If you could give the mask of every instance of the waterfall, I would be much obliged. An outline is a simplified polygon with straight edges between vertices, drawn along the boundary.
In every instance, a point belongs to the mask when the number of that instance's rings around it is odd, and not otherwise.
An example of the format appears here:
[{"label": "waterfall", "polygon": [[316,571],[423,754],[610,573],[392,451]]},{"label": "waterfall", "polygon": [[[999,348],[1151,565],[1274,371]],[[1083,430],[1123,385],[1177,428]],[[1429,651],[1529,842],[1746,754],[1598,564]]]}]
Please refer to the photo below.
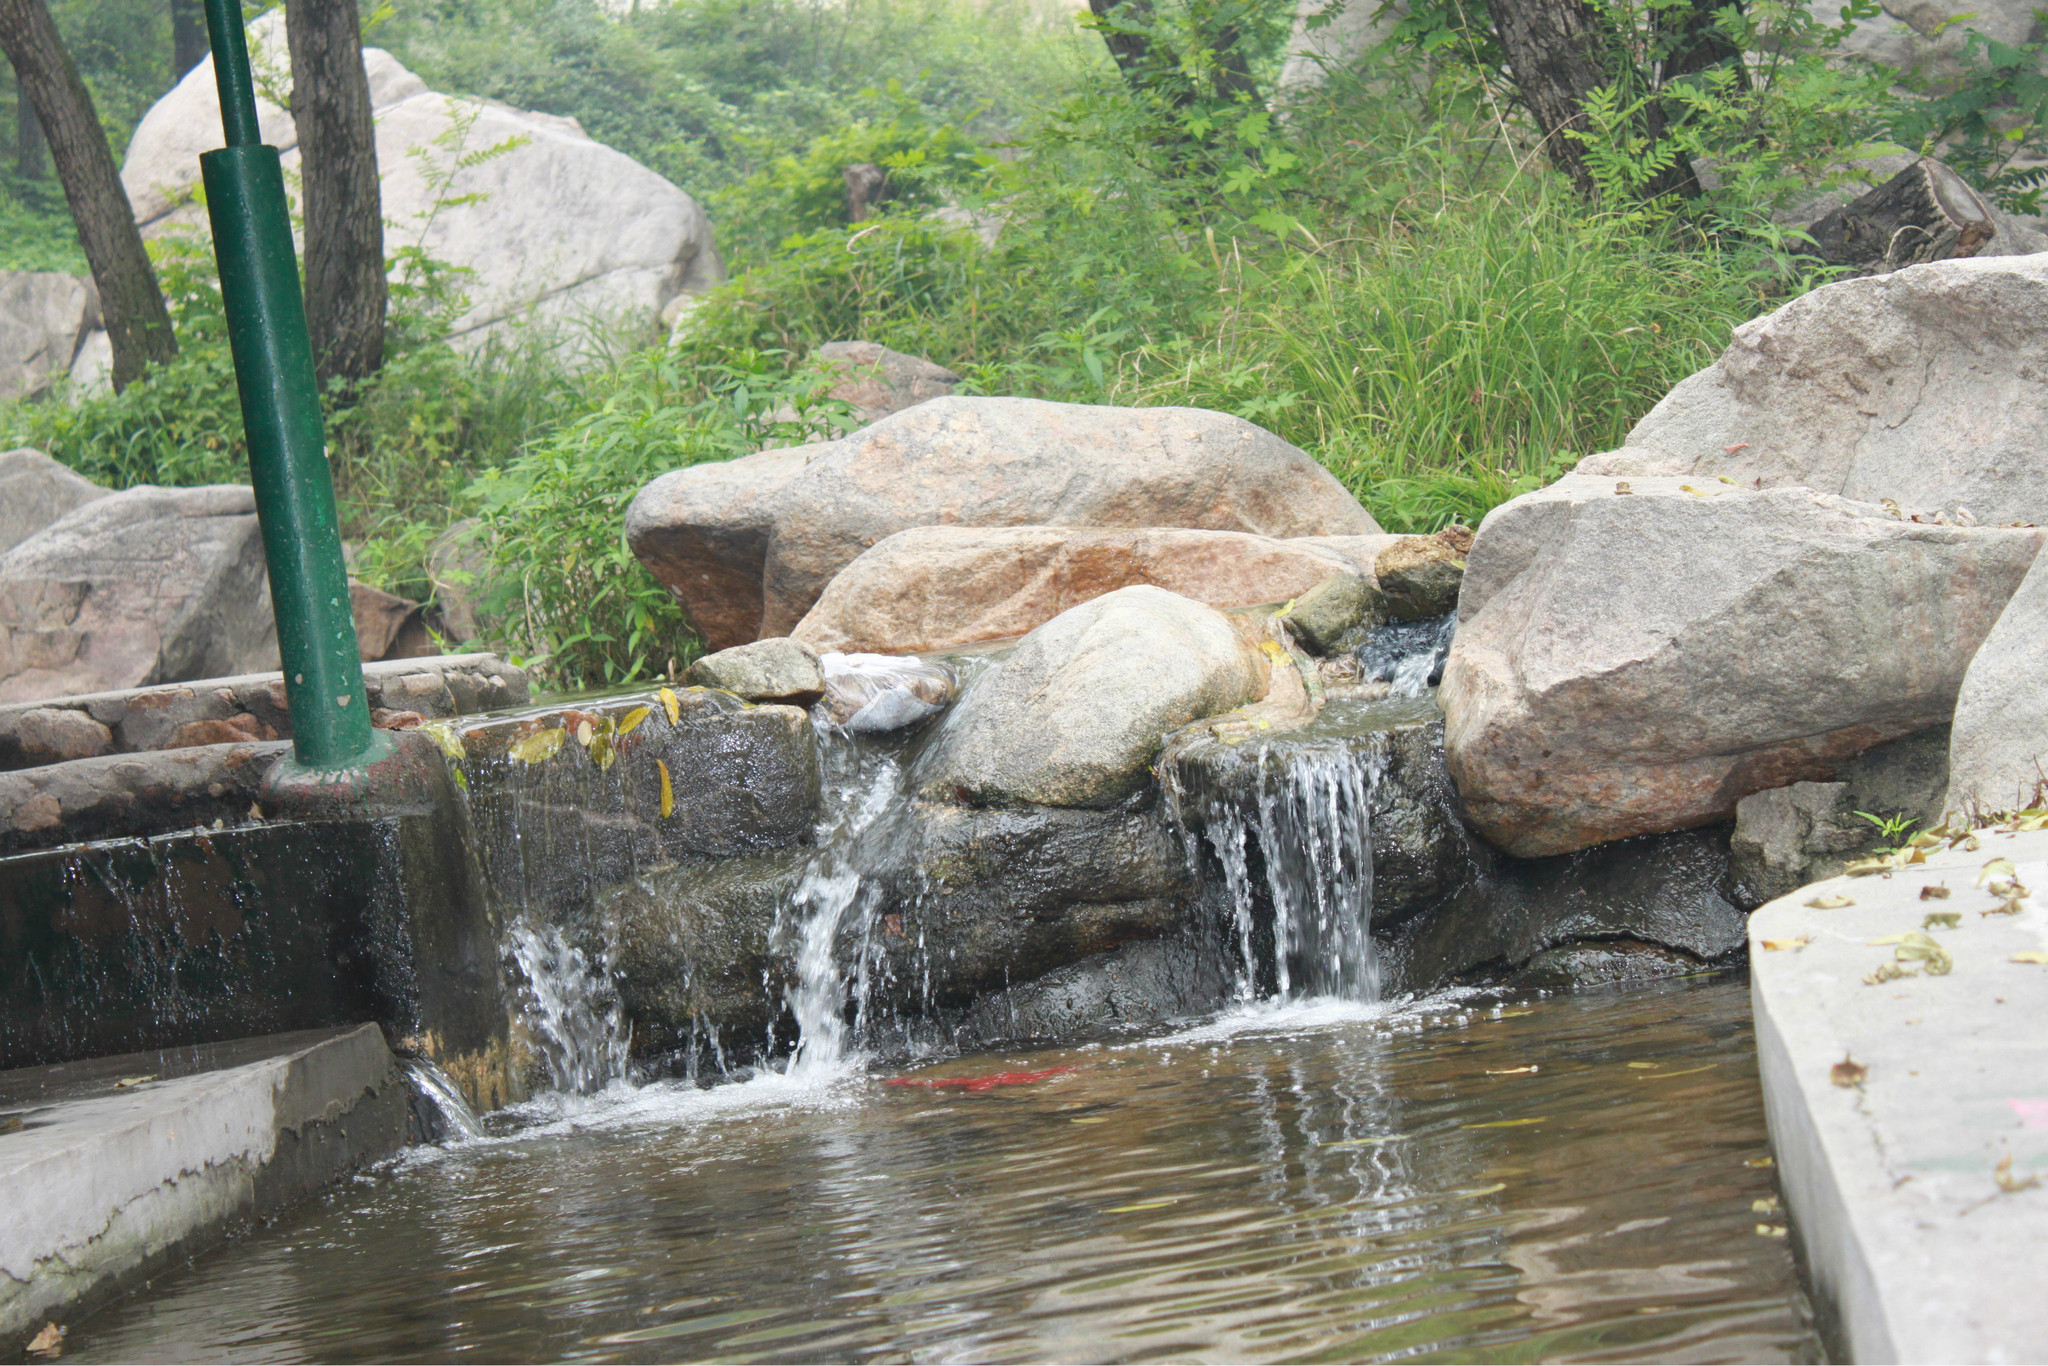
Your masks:
[{"label": "waterfall", "polygon": [[1208,746],[1193,762],[1201,767],[1199,799],[1182,785],[1192,777],[1187,759],[1172,769],[1172,812],[1207,900],[1221,911],[1223,937],[1239,1000],[1327,996],[1358,1000],[1377,999],[1377,981],[1372,936],[1373,846],[1369,819],[1373,794],[1383,768],[1381,749],[1367,736],[1351,742],[1261,743],[1245,752]]},{"label": "waterfall", "polygon": [[625,1077],[630,1056],[630,1030],[614,984],[610,963],[592,961],[582,950],[569,943],[555,926],[523,921],[512,926],[509,947],[523,985],[523,1016],[549,1067],[551,1085],[558,1090],[590,1095],[614,1079]]},{"label": "waterfall", "polygon": [[438,1065],[425,1058],[411,1058],[404,1063],[415,1100],[415,1112],[420,1115],[429,1141],[439,1143],[475,1141],[486,1136],[483,1126],[456,1085]]}]

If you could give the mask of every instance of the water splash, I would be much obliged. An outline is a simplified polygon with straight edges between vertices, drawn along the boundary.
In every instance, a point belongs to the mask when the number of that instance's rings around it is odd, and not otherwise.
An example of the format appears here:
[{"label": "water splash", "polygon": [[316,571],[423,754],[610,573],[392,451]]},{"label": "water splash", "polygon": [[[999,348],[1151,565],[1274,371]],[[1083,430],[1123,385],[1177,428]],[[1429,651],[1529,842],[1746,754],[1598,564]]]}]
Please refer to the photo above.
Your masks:
[{"label": "water splash", "polygon": [[512,927],[509,946],[523,984],[523,1015],[548,1065],[551,1084],[559,1090],[588,1095],[625,1076],[630,1056],[630,1029],[614,984],[610,962],[594,962],[553,926],[524,921]]},{"label": "water splash", "polygon": [[1422,697],[1440,681],[1456,626],[1455,612],[1428,621],[1391,623],[1376,630],[1357,652],[1364,680],[1388,682],[1392,696]]},{"label": "water splash", "polygon": [[432,1119],[430,1141],[444,1146],[474,1142],[486,1138],[486,1131],[457,1086],[438,1065],[426,1058],[411,1058],[404,1065],[417,1104],[415,1109]]}]

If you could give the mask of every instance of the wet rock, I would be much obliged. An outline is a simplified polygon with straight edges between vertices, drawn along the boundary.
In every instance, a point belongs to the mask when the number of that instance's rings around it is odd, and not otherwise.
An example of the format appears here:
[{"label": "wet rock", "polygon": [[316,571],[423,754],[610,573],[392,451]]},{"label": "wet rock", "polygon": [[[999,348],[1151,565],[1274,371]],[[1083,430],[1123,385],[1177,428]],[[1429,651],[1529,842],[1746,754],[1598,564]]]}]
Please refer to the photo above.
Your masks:
[{"label": "wet rock", "polygon": [[1439,685],[1456,628],[1456,616],[1448,613],[1440,618],[1416,622],[1391,622],[1373,631],[1355,651],[1361,680],[1388,683],[1398,694],[1414,696]]},{"label": "wet rock", "polygon": [[1688,953],[1627,938],[1579,943],[1543,951],[1506,977],[1500,984],[1514,990],[1571,990],[1608,986],[1632,987],[1667,978],[1698,973],[1712,964]]},{"label": "wet rock", "polygon": [[[40,452],[25,448],[0,453],[0,555],[85,503],[107,496],[108,491]],[[4,305],[0,305],[0,316],[4,316]]]},{"label": "wet rock", "polygon": [[2030,809],[2048,805],[2048,561],[2038,560],[1969,664],[1956,702],[1949,760],[1949,784],[1944,800],[1947,810],[1984,813]]},{"label": "wet rock", "polygon": [[823,344],[806,359],[805,368],[826,370],[835,377],[827,396],[852,404],[857,422],[864,425],[891,414],[952,393],[961,376],[922,357],[898,352],[870,341],[836,341]]},{"label": "wet rock", "polygon": [[1822,287],[1736,329],[1731,346],[1715,364],[1680,383],[1630,432],[1625,449],[1583,461],[1579,472],[1614,477],[1673,474],[1767,488],[1795,484],[1874,503],[1893,498],[1907,514],[1960,516],[1964,509],[1982,524],[2048,522],[2048,466],[2035,457],[2048,438],[2048,398],[2037,378],[2048,364],[2048,255],[1945,261]]},{"label": "wet rock", "polygon": [[[97,292],[91,277],[57,272],[0,271],[0,402],[36,397],[67,377],[86,337],[101,326]],[[6,549],[5,514],[0,512],[0,550]],[[0,509],[5,507],[5,497],[0,495]]]},{"label": "wet rock", "polygon": [[1398,924],[1380,936],[1380,970],[1383,991],[1420,991],[1458,980],[1497,980],[1553,948],[1629,939],[1703,963],[1730,960],[1745,946],[1746,915],[1721,894],[1728,869],[1728,836],[1724,827],[1626,840],[1560,857],[1533,860],[1497,859],[1462,893]]},{"label": "wet rock", "polygon": [[2041,531],[1914,525],[1873,506],[1799,488],[1742,489],[1715,482],[1639,477],[1619,496],[1615,479],[1576,474],[1491,512],[1473,545],[1442,690],[1448,764],[1475,827],[1503,849],[1524,857],[1563,852],[1630,835],[1723,821],[1749,792],[1834,777],[1834,766],[1858,751],[1948,720],[1968,661],[2036,556]]},{"label": "wet rock", "polygon": [[986,805],[1110,806],[1143,788],[1166,734],[1184,725],[1255,700],[1265,692],[1266,665],[1223,616],[1206,606],[1150,586],[1120,589],[1069,611],[1029,633],[1010,656],[971,683],[957,704],[947,729],[918,767],[917,789],[928,798]]},{"label": "wet rock", "polygon": [[1228,415],[1198,409],[1089,407],[1027,399],[951,396],[901,411],[837,442],[765,452],[729,462],[702,464],[662,475],[643,488],[628,511],[627,534],[635,553],[677,597],[708,644],[717,649],[790,630],[800,622],[835,576],[870,546],[909,527],[935,525],[1177,527],[1248,532],[1265,536],[1363,535],[1379,531],[1369,514],[1315,460],[1270,433]]},{"label": "wet rock", "polygon": [[692,685],[720,689],[748,701],[784,703],[806,707],[826,695],[826,682],[817,651],[802,641],[778,636],[723,650],[701,657],[686,671],[685,680]]},{"label": "wet rock", "polygon": [[0,557],[0,704],[246,672],[276,664],[276,645],[263,552],[251,491],[245,486],[225,485],[197,488],[133,488],[85,503]]},{"label": "wet rock", "polygon": [[1348,572],[1336,554],[1296,543],[1243,533],[1169,528],[983,527],[948,525],[909,528],[881,540],[838,573],[792,633],[822,650],[908,653],[1018,637],[1071,608],[1122,587],[1147,583],[1216,608],[1285,602],[1340,574],[1356,584],[1354,611],[1362,618],[1373,607],[1371,586]]},{"label": "wet rock", "polygon": [[154,834],[223,822],[246,823],[272,765],[290,750],[287,742],[222,744],[139,754],[107,754],[0,774],[0,853],[11,853],[86,840]]},{"label": "wet rock", "polygon": [[903,730],[935,716],[950,704],[958,691],[955,676],[947,666],[915,657],[828,651],[819,657],[825,681],[825,716],[834,724],[856,734],[883,734]]},{"label": "wet rock", "polygon": [[1454,527],[1428,537],[1403,537],[1379,552],[1375,564],[1375,576],[1389,613],[1399,620],[1412,622],[1435,619],[1457,609],[1466,556],[1470,551],[1473,534],[1468,528]]},{"label": "wet rock", "polygon": [[1055,969],[1038,978],[983,997],[967,1010],[953,1031],[954,1042],[964,1051],[1032,1041],[1072,1043],[1113,1036],[1122,1032],[1209,1013],[1229,998],[1230,984],[1214,945],[1189,934],[1141,941]]},{"label": "wet rock", "polygon": [[[25,767],[96,757],[114,748],[113,733],[107,726],[83,711],[44,707],[31,707],[10,718],[10,739]],[[237,740],[256,738],[249,736],[233,736]]]},{"label": "wet rock", "polygon": [[1354,648],[1386,619],[1386,601],[1371,581],[1354,573],[1342,572],[1331,575],[1296,597],[1285,618],[1305,648],[1319,656],[1330,657]]},{"label": "wet rock", "polygon": [[[462,273],[465,308],[450,324],[453,338],[476,340],[511,323],[557,323],[571,342],[593,320],[652,336],[661,312],[681,294],[704,291],[725,279],[707,217],[692,197],[631,158],[590,139],[574,119],[434,93],[385,51],[365,48],[384,216],[401,240]],[[218,94],[210,56],[144,115],[129,144],[121,175],[139,223],[150,236],[169,231],[209,232],[205,211],[193,202],[201,153],[218,142]],[[248,24],[248,43],[260,90],[291,88],[281,8]],[[299,164],[296,127],[289,113],[259,95],[258,116],[263,141],[282,149],[289,184]],[[501,149],[478,160],[481,148]]]}]

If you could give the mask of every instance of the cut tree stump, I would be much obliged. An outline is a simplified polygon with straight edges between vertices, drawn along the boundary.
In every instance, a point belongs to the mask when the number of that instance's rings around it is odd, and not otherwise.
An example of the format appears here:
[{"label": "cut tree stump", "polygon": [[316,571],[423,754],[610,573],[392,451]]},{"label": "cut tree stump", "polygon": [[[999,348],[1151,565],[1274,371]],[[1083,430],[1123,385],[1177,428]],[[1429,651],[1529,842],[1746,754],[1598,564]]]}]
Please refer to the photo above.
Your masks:
[{"label": "cut tree stump", "polygon": [[1995,237],[1998,228],[1993,211],[1959,175],[1934,159],[1923,158],[1897,176],[1813,223],[1806,230],[1815,242],[1816,252],[1827,264],[1854,267],[1869,273],[1883,273],[1920,263],[1973,256]]}]

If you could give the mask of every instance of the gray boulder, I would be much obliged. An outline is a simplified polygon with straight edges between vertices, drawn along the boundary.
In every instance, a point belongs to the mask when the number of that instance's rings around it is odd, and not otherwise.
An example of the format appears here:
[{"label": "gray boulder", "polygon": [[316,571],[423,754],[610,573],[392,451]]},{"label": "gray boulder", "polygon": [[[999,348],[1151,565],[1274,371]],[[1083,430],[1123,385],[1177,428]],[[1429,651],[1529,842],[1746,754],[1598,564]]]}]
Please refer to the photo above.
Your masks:
[{"label": "gray boulder", "polygon": [[25,448],[0,453],[0,555],[76,508],[107,495],[108,491],[40,452]]},{"label": "gray boulder", "polygon": [[1458,626],[1441,686],[1448,767],[1480,833],[1515,855],[1559,854],[1632,834],[1681,829],[1727,818],[1744,795],[1800,781],[1831,781],[1837,764],[1860,750],[1948,720],[1967,664],[2035,559],[2042,531],[1911,524],[1873,506],[1799,488],[1756,490],[1669,478],[1615,479],[1576,474],[1494,510],[1479,529],[1464,579]]},{"label": "gray boulder", "polygon": [[676,596],[707,643],[715,649],[789,631],[799,623],[835,575],[882,538],[915,526],[1181,527],[1250,532],[1270,537],[1363,536],[1380,531],[1368,512],[1313,458],[1262,429],[1227,414],[1188,408],[1129,409],[1053,403],[1030,399],[953,397],[924,402],[834,442],[764,452],[729,462],[697,465],[659,476],[640,491],[627,513],[627,535],[636,554]]},{"label": "gray boulder", "polygon": [[[1881,0],[1881,11],[1875,18],[1860,20],[1836,49],[1839,56],[1861,58],[1887,71],[1917,76],[1928,93],[1947,93],[1959,87],[1971,72],[1962,59],[1972,31],[2013,47],[2041,37],[2032,0]],[[1808,0],[1821,23],[1832,27],[1839,23],[1840,7],[1823,0]]]},{"label": "gray boulder", "polygon": [[2048,804],[2048,567],[2038,560],[1968,665],[1956,703],[1949,758],[1949,786],[1945,799],[1946,809],[1980,814],[2037,808]]},{"label": "gray boulder", "polygon": [[1144,788],[1167,733],[1199,719],[1231,710],[1264,694],[1268,668],[1227,619],[1212,609],[1151,586],[1135,586],[1115,591],[1063,614],[1028,634],[1009,657],[968,685],[942,734],[916,770],[917,788],[927,799],[993,807],[1029,803],[1067,807],[1108,807]]},{"label": "gray boulder", "polygon": [[805,707],[825,696],[826,682],[818,653],[805,643],[785,637],[776,637],[722,650],[698,659],[686,672],[684,680],[692,685],[721,689],[749,702],[778,702]]},{"label": "gray boulder", "polygon": [[1823,287],[1737,328],[1729,348],[1715,364],[1680,383],[1630,432],[1625,449],[1582,461],[1579,473],[1615,476],[1674,474],[1768,488],[1795,484],[1872,503],[1892,499],[1909,515],[1988,524],[2048,522],[2048,465],[2038,454],[2048,442],[2048,391],[2039,380],[2048,370],[2048,254],[1937,262]]},{"label": "gray boulder", "polygon": [[[55,383],[66,378],[86,337],[101,325],[96,291],[90,278],[58,272],[0,271],[0,401],[36,396]],[[5,499],[0,497],[0,515],[4,515]]]},{"label": "gray boulder", "polygon": [[1455,526],[1431,536],[1402,537],[1378,553],[1374,573],[1390,614],[1401,621],[1421,621],[1435,619],[1456,608],[1466,562],[1474,535],[1469,528]]},{"label": "gray boulder", "polygon": [[238,484],[176,489],[137,487],[82,505],[0,557],[0,703],[261,671],[278,663],[263,550],[251,490]]},{"label": "gray boulder", "polygon": [[[705,290],[725,279],[706,215],[691,197],[656,173],[588,137],[574,119],[434,93],[386,52],[367,47],[363,59],[368,72],[389,255],[408,245],[460,271],[468,305],[450,327],[454,339],[476,341],[510,321],[534,320],[559,326],[572,345],[592,327],[652,335],[665,308],[682,294]],[[172,231],[208,232],[205,212],[193,202],[201,153],[219,144],[220,114],[211,57],[203,60],[142,118],[130,143],[121,174],[138,221],[149,235]],[[261,96],[290,90],[290,76],[280,8],[249,23],[247,37]],[[263,140],[282,149],[289,183],[299,162],[295,124],[287,111],[266,96],[257,102]]]}]

